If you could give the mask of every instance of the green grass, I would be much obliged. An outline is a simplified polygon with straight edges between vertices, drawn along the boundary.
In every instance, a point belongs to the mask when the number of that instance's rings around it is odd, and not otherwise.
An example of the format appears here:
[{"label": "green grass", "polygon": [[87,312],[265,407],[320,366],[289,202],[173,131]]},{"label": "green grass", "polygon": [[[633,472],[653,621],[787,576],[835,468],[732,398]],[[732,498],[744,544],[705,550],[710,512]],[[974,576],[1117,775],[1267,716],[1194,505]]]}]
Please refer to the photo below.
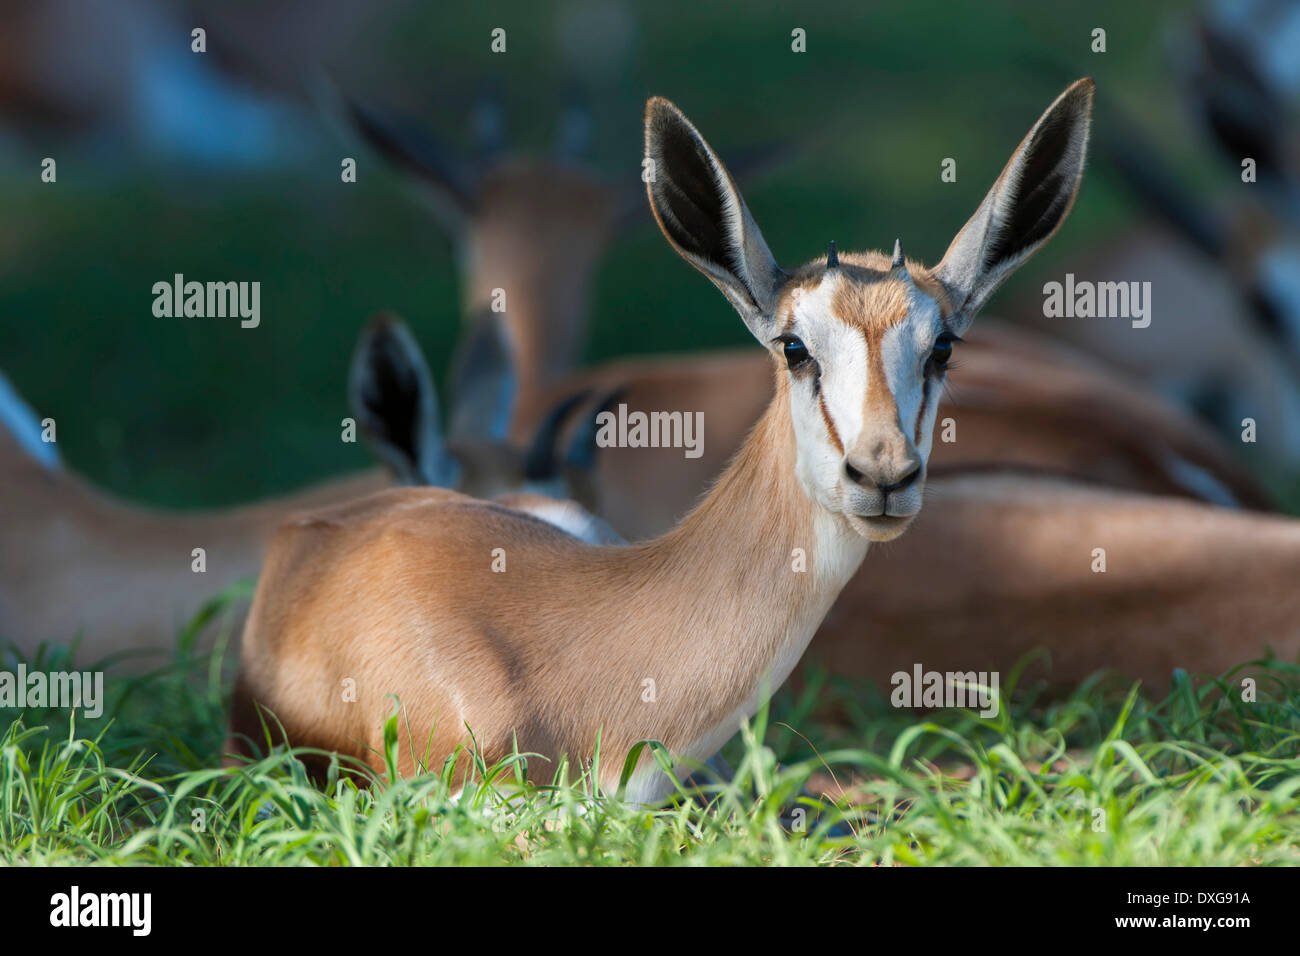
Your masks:
[{"label": "green grass", "polygon": [[[1064,699],[1047,698],[1039,685],[1007,679],[1001,716],[985,720],[964,709],[921,713],[892,709],[880,691],[814,678],[797,694],[787,689],[725,749],[736,778],[684,790],[666,807],[648,811],[593,792],[590,777],[573,768],[554,769],[554,781],[517,792],[518,760],[477,769],[474,782],[455,798],[443,772],[402,779],[391,769],[362,789],[336,765],[323,789],[310,783],[301,763],[283,750],[241,768],[220,768],[229,673],[222,648],[196,655],[189,629],[164,665],[139,676],[107,676],[105,714],[92,722],[64,711],[0,711],[0,861],[10,864],[207,865],[725,865],[1061,865],[1268,865],[1300,863],[1300,668],[1270,661],[1255,703],[1242,702],[1237,680],[1178,678],[1169,697],[1152,701],[1137,688],[1099,676]],[[28,663],[29,669],[71,669],[71,651],[46,647]],[[806,786],[834,778],[854,797],[833,802],[804,795]],[[387,732],[389,768],[401,744],[394,718]]]}]

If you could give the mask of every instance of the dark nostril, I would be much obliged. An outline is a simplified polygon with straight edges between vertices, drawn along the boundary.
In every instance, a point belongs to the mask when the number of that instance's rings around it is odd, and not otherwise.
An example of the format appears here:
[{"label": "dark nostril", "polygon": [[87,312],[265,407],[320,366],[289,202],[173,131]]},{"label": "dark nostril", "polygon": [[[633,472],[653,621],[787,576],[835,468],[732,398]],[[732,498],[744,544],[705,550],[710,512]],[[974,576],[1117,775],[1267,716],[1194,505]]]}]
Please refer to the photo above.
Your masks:
[{"label": "dark nostril", "polygon": [[884,496],[904,489],[911,485],[918,479],[921,469],[920,463],[914,463],[911,469],[905,476],[894,482],[882,482],[874,480],[846,460],[843,468],[848,480],[870,490],[874,489]]},{"label": "dark nostril", "polygon": [[915,482],[919,475],[920,471],[920,464],[916,464],[909,473],[897,481],[889,484],[880,484],[877,486],[879,491],[883,496],[887,496],[892,493],[903,490]]}]

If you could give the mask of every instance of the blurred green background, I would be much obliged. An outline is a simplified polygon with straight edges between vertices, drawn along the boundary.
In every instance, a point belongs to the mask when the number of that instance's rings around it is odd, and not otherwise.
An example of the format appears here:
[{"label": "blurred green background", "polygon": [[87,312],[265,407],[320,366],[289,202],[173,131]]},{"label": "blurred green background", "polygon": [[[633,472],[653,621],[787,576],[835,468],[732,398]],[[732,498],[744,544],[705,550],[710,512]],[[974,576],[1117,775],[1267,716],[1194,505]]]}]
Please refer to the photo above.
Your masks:
[{"label": "blurred green background", "polygon": [[[116,493],[156,504],[188,506],[234,503],[369,464],[364,447],[339,441],[348,358],[362,322],[377,309],[391,308],[409,320],[442,378],[459,333],[458,284],[451,243],[380,163],[322,132],[297,161],[273,167],[181,165],[136,150],[125,158],[73,138],[25,137],[12,146],[0,171],[0,364],[34,408],[57,419],[59,446],[70,465]],[[1211,193],[1234,173],[1197,136],[1179,107],[1162,44],[1162,30],[1187,4],[1108,0],[1085,4],[908,2],[691,4],[586,2],[411,5],[349,37],[350,62],[334,73],[340,84],[365,98],[418,115],[446,141],[464,146],[470,138],[467,102],[486,80],[497,83],[504,98],[511,147],[546,149],[567,91],[579,85],[593,107],[595,164],[611,178],[639,175],[641,104],[650,93],[669,96],[724,150],[830,132],[819,143],[745,192],[778,260],[791,265],[821,253],[833,237],[842,249],[887,247],[900,235],[909,254],[933,262],[983,195],[1013,147],[1070,76],[1093,75],[1102,93],[1126,105],[1182,173]],[[647,217],[620,237],[598,272],[586,358],[743,344],[748,333],[711,286],[672,254]],[[990,305],[991,313],[1078,250],[1122,229],[1137,211],[1103,167],[1092,169],[1067,227]],[[179,272],[193,278],[262,282],[262,326],[244,331],[234,319],[154,318],[151,286]],[[361,156],[359,183],[340,183],[339,158]],[[39,182],[40,158],[58,158],[58,184]],[[490,30],[507,29],[507,53],[489,52]],[[957,158],[957,183],[940,182],[940,160]],[[1089,51],[1094,27],[1107,29],[1107,53]],[[790,52],[794,27],[807,30],[807,53]]]}]

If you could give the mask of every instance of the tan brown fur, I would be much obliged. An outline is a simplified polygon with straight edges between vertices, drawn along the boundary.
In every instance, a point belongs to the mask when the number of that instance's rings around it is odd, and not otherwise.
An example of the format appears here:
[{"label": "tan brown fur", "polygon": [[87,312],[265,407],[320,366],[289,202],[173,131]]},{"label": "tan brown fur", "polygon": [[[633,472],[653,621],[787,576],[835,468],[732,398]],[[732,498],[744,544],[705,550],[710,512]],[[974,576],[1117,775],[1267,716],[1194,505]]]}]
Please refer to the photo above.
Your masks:
[{"label": "tan brown fur", "polygon": [[[107,495],[67,470],[48,470],[25,453],[8,432],[0,428],[0,467],[6,492],[0,496],[0,526],[5,544],[0,550],[0,637],[15,641],[22,652],[31,654],[41,640],[68,644],[79,637],[82,659],[89,662],[122,651],[167,648],[202,605],[225,587],[258,573],[266,539],[287,513],[370,493],[390,483],[385,474],[378,470],[328,482],[301,493],[248,506],[217,511],[173,512],[139,507]],[[192,571],[193,548],[206,549],[206,573]]]},{"label": "tan brown fur", "polygon": [[[254,702],[276,714],[294,745],[325,747],[382,767],[379,746],[392,692],[403,701],[403,741],[413,735],[418,750],[403,747],[402,768],[409,773],[422,761],[426,739],[433,765],[476,737],[480,755],[491,764],[517,747],[545,758],[532,779],[549,780],[562,758],[590,760],[598,740],[607,757],[600,783],[612,787],[628,748],[643,738],[660,739],[673,753],[708,757],[700,742],[756,694],[763,676],[805,619],[820,618],[838,585],[817,568],[810,574],[790,574],[788,556],[794,547],[815,548],[814,508],[793,477],[793,439],[783,385],[746,444],[707,498],[680,526],[656,541],[619,548],[588,547],[522,514],[440,490],[395,490],[288,524],[276,534],[244,637],[239,692],[231,730],[260,739]],[[506,549],[507,571],[491,571],[492,550]],[[343,701],[342,681],[356,680],[358,702]],[[645,679],[655,680],[657,700],[641,699]]]}]

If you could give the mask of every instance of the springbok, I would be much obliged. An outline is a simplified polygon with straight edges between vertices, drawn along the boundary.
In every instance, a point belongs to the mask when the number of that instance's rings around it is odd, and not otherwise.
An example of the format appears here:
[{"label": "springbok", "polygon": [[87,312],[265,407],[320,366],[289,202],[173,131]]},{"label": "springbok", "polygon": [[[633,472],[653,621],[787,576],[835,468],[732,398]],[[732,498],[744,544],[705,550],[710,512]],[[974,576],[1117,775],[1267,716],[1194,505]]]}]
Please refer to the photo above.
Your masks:
[{"label": "springbok", "polygon": [[[538,393],[577,362],[583,341],[592,273],[619,224],[630,218],[627,199],[600,179],[582,163],[583,137],[561,136],[554,155],[533,157],[504,155],[496,134],[483,135],[475,162],[460,156],[402,119],[347,101],[330,106],[343,112],[366,142],[396,168],[405,171],[437,223],[453,240],[461,270],[463,316],[470,322],[505,301],[504,316],[517,372],[517,400],[531,408],[539,406]],[[500,103],[486,95],[475,106],[475,124],[482,134],[502,127]]]},{"label": "springbok", "polygon": [[[765,356],[753,348],[620,359],[564,375],[581,350],[592,269],[618,224],[635,221],[625,199],[580,163],[572,151],[550,158],[500,158],[505,149],[499,139],[482,152],[481,168],[424,134],[413,123],[352,104],[351,117],[369,144],[411,179],[459,250],[467,306],[486,309],[492,289],[503,289],[514,312],[508,330],[524,384],[516,396],[513,431],[526,435],[556,403],[579,389],[621,390],[628,414],[704,415],[699,457],[685,458],[680,448],[605,448],[595,469],[603,493],[601,515],[631,540],[662,534],[685,514],[729,460],[773,397],[772,379]],[[1190,497],[1221,504],[1270,509],[1272,499],[1215,436],[1184,413],[1149,395],[1113,369],[1045,335],[985,319],[963,347],[938,419],[953,421],[933,450],[933,472],[1015,466],[1133,490]],[[774,153],[770,148],[749,153],[746,169],[752,172]],[[504,124],[494,105],[478,106],[492,111],[491,120],[476,125],[500,130]]]},{"label": "springbok", "polygon": [[[42,642],[77,642],[85,660],[95,661],[126,652],[171,647],[180,631],[210,599],[239,580],[257,574],[266,539],[292,509],[315,507],[371,493],[391,483],[380,471],[329,481],[295,495],[234,508],[197,512],[181,512],[142,507],[110,495],[64,466],[41,440],[41,428],[35,415],[0,428],[0,608],[0,640],[14,642],[23,654],[32,654]],[[6,404],[18,409],[21,398],[0,378]]]},{"label": "springbok", "polygon": [[[195,513],[163,511],[129,504],[99,490],[60,464],[55,445],[43,442],[37,417],[0,375],[0,472],[5,492],[0,499],[0,635],[28,654],[42,641],[68,642],[80,637],[80,650],[92,661],[123,652],[167,648],[194,614],[219,591],[258,573],[271,532],[292,513],[357,498],[391,486],[393,479],[381,469],[331,481],[298,493],[242,507]],[[596,502],[584,493],[592,484],[584,473],[593,464],[590,427],[578,434],[562,454],[555,451],[562,425],[580,406],[571,398],[550,410],[527,450],[509,448],[502,435],[511,392],[508,352],[495,322],[481,324],[458,358],[450,435],[441,435],[432,379],[407,329],[387,315],[374,321],[363,334],[352,365],[351,400],[360,426],[400,479],[411,483],[448,482],[482,496],[516,495],[508,500],[591,541],[615,541],[618,537],[586,510]],[[196,572],[195,548],[203,548],[203,573]],[[583,504],[549,499],[566,497],[572,487]]]},{"label": "springbok", "polygon": [[[650,99],[645,115],[651,209],[670,245],[718,287],[774,361],[775,396],[733,461],[702,501],[672,532],[646,543],[617,547],[589,546],[523,513],[444,490],[396,490],[302,517],[276,532],[244,633],[231,719],[232,738],[243,749],[262,737],[260,708],[271,710],[291,741],[382,764],[382,730],[393,693],[403,705],[407,740],[400,759],[404,772],[453,758],[463,780],[470,748],[490,763],[517,750],[586,764],[599,749],[598,785],[613,792],[624,756],[638,741],[653,737],[681,760],[706,761],[758,707],[764,688],[782,684],[871,543],[900,536],[920,510],[939,392],[953,347],[997,285],[1054,234],[1072,205],[1082,174],[1094,88],[1086,78],[1066,89],[1034,125],[936,268],[877,253],[829,255],[788,274],[777,265],[725,166],[688,120],[666,99]],[[652,804],[670,793],[670,779],[650,760],[643,760],[628,783],[628,799]]]}]

